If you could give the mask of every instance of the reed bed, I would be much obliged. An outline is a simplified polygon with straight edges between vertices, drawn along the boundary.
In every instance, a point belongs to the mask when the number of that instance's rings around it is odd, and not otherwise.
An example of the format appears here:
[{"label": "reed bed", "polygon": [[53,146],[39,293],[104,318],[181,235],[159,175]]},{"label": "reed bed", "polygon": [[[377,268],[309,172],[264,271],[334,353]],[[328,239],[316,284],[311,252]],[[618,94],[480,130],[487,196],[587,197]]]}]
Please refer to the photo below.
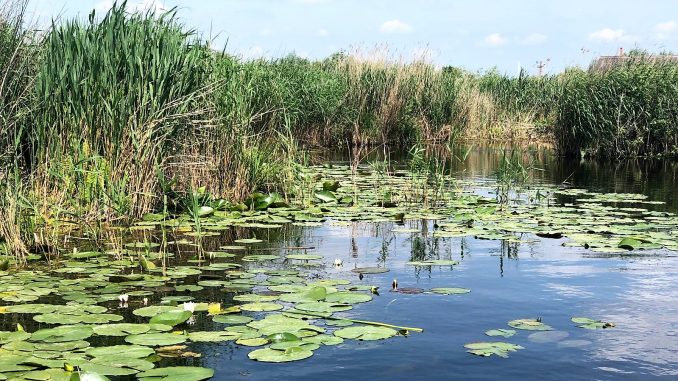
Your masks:
[{"label": "reed bed", "polygon": [[28,252],[50,252],[64,232],[79,226],[95,236],[103,225],[128,221],[163,206],[168,195],[193,194],[193,189],[208,189],[212,196],[237,202],[255,191],[302,192],[300,169],[308,159],[302,146],[354,146],[394,145],[407,148],[419,143],[453,143],[462,138],[507,139],[553,138],[561,152],[619,156],[677,154],[678,72],[676,64],[636,61],[604,72],[572,70],[553,76],[503,75],[495,71],[473,73],[451,67],[439,68],[424,60],[403,60],[383,50],[336,54],[318,62],[291,55],[283,58],[248,60],[213,50],[200,36],[177,21],[176,11],[129,13],[123,1],[101,16],[93,13],[87,20],[56,21],[49,30],[35,34],[25,20],[26,0],[10,0],[0,10],[0,250],[22,259]]}]

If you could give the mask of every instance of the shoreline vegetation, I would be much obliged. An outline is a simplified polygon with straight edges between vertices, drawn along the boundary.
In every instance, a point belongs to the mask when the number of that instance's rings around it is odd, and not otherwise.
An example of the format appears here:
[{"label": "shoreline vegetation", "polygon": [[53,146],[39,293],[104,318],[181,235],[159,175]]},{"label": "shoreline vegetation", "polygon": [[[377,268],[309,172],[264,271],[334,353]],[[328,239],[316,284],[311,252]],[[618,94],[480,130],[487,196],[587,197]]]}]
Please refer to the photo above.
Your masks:
[{"label": "shoreline vegetation", "polygon": [[[26,26],[26,0],[9,0],[0,9],[0,244],[6,255],[21,259],[28,253],[50,251],[62,237],[59,228],[62,221],[78,224],[92,240],[100,240],[106,226],[128,223],[150,212],[204,204],[205,198],[238,204],[256,192],[279,192],[286,201],[313,181],[304,169],[311,161],[305,147],[421,146],[432,143],[451,146],[464,139],[515,141],[548,140],[564,156],[593,156],[609,159],[639,156],[668,157],[678,156],[678,63],[644,59],[644,52],[631,52],[639,58],[602,70],[569,69],[556,75],[533,76],[523,72],[513,78],[494,71],[475,73],[452,67],[439,68],[425,61],[402,62],[377,55],[338,53],[318,62],[291,55],[274,59],[245,60],[211,49],[206,41],[176,20],[176,9],[163,14],[126,12],[124,3],[116,4],[106,15],[93,14],[86,20],[56,21],[48,31],[36,32]],[[422,159],[426,151],[411,150],[422,163],[440,158]]]}]

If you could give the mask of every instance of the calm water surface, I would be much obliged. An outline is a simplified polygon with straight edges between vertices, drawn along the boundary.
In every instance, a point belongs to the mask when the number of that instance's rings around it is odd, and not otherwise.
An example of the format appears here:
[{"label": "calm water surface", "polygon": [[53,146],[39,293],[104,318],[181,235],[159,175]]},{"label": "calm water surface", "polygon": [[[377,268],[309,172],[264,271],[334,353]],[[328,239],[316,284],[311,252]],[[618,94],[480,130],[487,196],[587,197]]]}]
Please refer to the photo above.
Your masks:
[{"label": "calm water surface", "polygon": [[[642,256],[600,256],[581,248],[562,247],[563,239],[541,239],[532,243],[509,244],[503,241],[432,237],[435,221],[409,221],[406,226],[417,229],[417,233],[393,233],[394,223],[354,223],[350,226],[339,226],[329,221],[319,228],[282,227],[279,231],[269,229],[256,235],[268,241],[254,247],[277,250],[288,245],[315,247],[307,253],[323,254],[326,267],[312,271],[325,278],[346,278],[357,284],[380,286],[381,295],[340,315],[425,329],[423,333],[373,342],[347,341],[337,346],[323,346],[308,360],[285,364],[266,364],[249,360],[246,355],[253,349],[229,343],[190,344],[192,349],[203,354],[202,358],[187,360],[181,364],[207,366],[215,369],[215,380],[503,380],[678,380],[678,254],[666,252],[648,253]],[[576,162],[560,160],[547,150],[536,150],[534,164],[542,170],[532,172],[534,184],[567,184],[596,191],[642,193],[667,204],[651,207],[678,213],[677,181],[678,165],[673,163],[641,161],[607,164],[586,161]],[[522,331],[505,341],[522,345],[525,349],[510,354],[510,358],[482,358],[466,353],[463,344],[476,341],[502,341],[483,335],[487,329],[506,328],[509,320],[540,317],[556,331],[545,335]],[[465,161],[453,160],[453,171],[457,177],[488,183],[502,156],[500,148],[483,147],[473,149]],[[472,290],[470,294],[445,296],[425,294],[407,295],[388,291],[394,278],[401,288],[465,287]],[[460,262],[454,267],[416,268],[405,264],[413,257],[451,258]],[[593,331],[577,328],[570,320],[574,315],[614,322],[617,328]],[[225,305],[232,304],[231,295],[212,289],[192,294],[198,301],[220,301]],[[385,264],[391,272],[358,279],[352,268]],[[192,330],[220,330],[224,327],[203,318]],[[231,241],[209,237],[205,242],[212,250]],[[331,265],[336,258],[343,259],[343,269],[336,269]],[[147,321],[132,316],[130,311],[114,311],[126,315],[128,320]],[[11,320],[0,328],[11,329],[16,322]]]},{"label": "calm water surface", "polygon": [[[407,295],[385,291],[372,302],[358,305],[346,316],[423,328],[423,333],[376,342],[347,341],[341,345],[321,348],[307,361],[285,364],[264,364],[246,360],[249,350],[230,343],[204,346],[203,365],[215,368],[217,380],[348,380],[678,380],[678,256],[666,252],[638,257],[599,257],[583,249],[562,247],[564,240],[542,239],[537,243],[509,245],[500,241],[477,240],[472,238],[432,238],[433,221],[417,221],[410,224],[418,233],[392,233],[393,224],[357,223],[350,227],[334,226],[329,222],[320,228],[306,229],[300,243],[316,247],[311,252],[325,255],[327,265],[325,277],[353,279],[355,284],[370,284],[388,290],[393,279],[397,279],[401,287],[466,287],[473,291],[468,295],[445,296],[423,294]],[[566,162],[555,157],[548,151],[537,151],[535,164],[543,170],[534,173],[533,182],[556,184],[566,181],[572,185],[597,191],[642,193],[668,203],[660,209],[677,212],[676,177],[678,166],[672,163],[640,161],[609,164],[590,162]],[[506,340],[526,347],[507,358],[481,358],[466,353],[463,345],[469,342],[495,340],[484,335],[485,330],[506,327],[507,320],[539,316],[557,331],[545,337],[524,331]],[[453,164],[458,177],[483,181],[491,176],[501,157],[500,150],[488,147],[474,149],[464,162]],[[460,261],[456,267],[413,268],[404,263],[424,253],[433,257],[444,256]],[[615,322],[617,328],[593,331],[576,328],[570,320],[575,315]],[[355,266],[370,266],[383,263],[391,269],[390,273],[366,276],[361,282],[349,270]],[[336,257],[344,261],[343,270],[332,269],[330,265]]]}]

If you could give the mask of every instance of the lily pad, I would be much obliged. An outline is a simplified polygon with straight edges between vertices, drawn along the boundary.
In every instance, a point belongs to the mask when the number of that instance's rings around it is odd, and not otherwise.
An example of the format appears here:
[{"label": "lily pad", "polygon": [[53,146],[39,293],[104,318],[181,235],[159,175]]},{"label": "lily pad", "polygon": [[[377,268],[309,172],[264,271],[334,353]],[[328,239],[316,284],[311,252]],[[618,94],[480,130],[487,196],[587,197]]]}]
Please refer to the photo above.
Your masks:
[{"label": "lily pad", "polygon": [[184,342],[188,339],[185,335],[169,333],[145,333],[147,334],[131,335],[126,337],[125,341],[129,343],[144,346],[161,346],[174,345],[179,344]]},{"label": "lily pad", "polygon": [[596,320],[588,318],[580,317],[574,317],[570,320],[575,323],[576,323],[579,328],[589,329],[593,330],[598,329],[604,329],[611,328],[615,327],[614,323],[606,322],[600,320]]},{"label": "lily pad", "polygon": [[266,362],[279,363],[303,360],[312,356],[313,352],[307,349],[300,347],[292,347],[284,350],[277,350],[266,348],[255,350],[249,353],[248,356],[250,359],[262,362]]},{"label": "lily pad", "polygon": [[162,324],[171,326],[175,326],[181,324],[185,322],[192,316],[192,312],[183,310],[173,310],[171,311],[164,312],[156,315],[150,319],[150,324]]},{"label": "lily pad", "polygon": [[68,325],[47,329],[42,329],[35,332],[31,335],[30,341],[39,341],[51,343],[83,340],[89,338],[93,333],[92,327],[81,325]]},{"label": "lily pad", "polygon": [[504,329],[495,329],[491,330],[485,331],[485,335],[493,337],[495,336],[499,336],[507,338],[512,336],[516,334],[516,330]]},{"label": "lily pad", "polygon": [[353,339],[369,341],[386,339],[397,335],[397,331],[393,329],[386,327],[372,326],[367,325],[363,326],[356,326],[343,328],[334,332],[335,336],[345,339]]},{"label": "lily pad", "polygon": [[517,319],[509,322],[508,321],[508,325],[514,328],[522,330],[532,330],[541,331],[552,330],[552,327],[548,326],[537,319]]},{"label": "lily pad", "polygon": [[461,294],[465,294],[470,292],[471,290],[470,289],[462,288],[450,287],[452,288],[434,288],[430,290],[433,293],[446,295]]},{"label": "lily pad", "polygon": [[509,353],[516,351],[520,349],[525,349],[522,346],[514,344],[502,342],[478,342],[474,343],[470,343],[463,346],[467,349],[467,352],[478,356],[488,357],[492,355],[495,355],[500,357],[507,358]]},{"label": "lily pad", "polygon": [[352,272],[362,274],[377,274],[389,272],[389,269],[384,267],[362,267],[360,268],[355,268],[351,270]]},{"label": "lily pad", "polygon": [[205,380],[213,377],[214,373],[212,369],[200,367],[182,366],[174,366],[176,367],[157,368],[137,374],[136,376],[139,381],[196,381]]}]

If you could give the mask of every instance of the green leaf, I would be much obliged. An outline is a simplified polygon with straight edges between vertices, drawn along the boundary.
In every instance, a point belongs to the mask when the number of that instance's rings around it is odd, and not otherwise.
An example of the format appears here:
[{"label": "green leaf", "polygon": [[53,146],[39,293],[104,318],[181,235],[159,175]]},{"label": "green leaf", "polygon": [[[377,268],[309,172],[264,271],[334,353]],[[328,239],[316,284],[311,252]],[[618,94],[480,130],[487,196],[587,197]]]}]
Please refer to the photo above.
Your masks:
[{"label": "green leaf", "polygon": [[262,362],[266,362],[279,363],[303,360],[312,356],[313,352],[307,349],[300,347],[292,347],[284,350],[276,350],[269,348],[265,348],[252,351],[247,355],[250,359]]},{"label": "green leaf", "polygon": [[211,369],[201,367],[179,366],[174,367],[158,368],[137,374],[136,376],[139,381],[197,381],[209,379],[214,376],[214,371]]},{"label": "green leaf", "polygon": [[491,330],[485,331],[486,336],[499,336],[507,338],[512,336],[516,334],[516,330],[504,329],[495,329]]},{"label": "green leaf", "polygon": [[169,333],[145,333],[147,334],[131,335],[126,337],[125,340],[126,342],[143,346],[161,346],[174,345],[182,343],[186,341],[187,337],[184,335]]},{"label": "green leaf", "polygon": [[395,336],[398,332],[391,328],[375,326],[353,326],[340,329],[334,332],[335,336],[345,339],[353,339],[370,341],[373,340],[381,340]]},{"label": "green leaf", "polygon": [[324,202],[333,202],[337,201],[337,197],[336,196],[332,191],[326,190],[322,190],[324,191],[318,191],[315,193],[315,197]]},{"label": "green leaf", "polygon": [[433,293],[446,295],[461,294],[465,294],[470,292],[471,290],[470,289],[462,288],[457,288],[454,287],[450,288],[434,288],[430,290]]},{"label": "green leaf", "polygon": [[522,346],[514,344],[502,342],[479,342],[466,344],[464,346],[467,350],[467,352],[478,356],[488,357],[492,355],[496,355],[500,357],[507,358],[509,352],[513,352],[521,349],[525,349]]},{"label": "green leaf", "polygon": [[509,322],[508,321],[508,325],[514,328],[522,330],[538,330],[536,331],[552,330],[552,327],[549,326],[536,319],[517,319]]},{"label": "green leaf", "polygon": [[192,316],[192,312],[188,311],[180,310],[174,310],[165,312],[156,315],[150,319],[150,324],[162,324],[171,326],[175,326],[181,324],[185,322]]}]

